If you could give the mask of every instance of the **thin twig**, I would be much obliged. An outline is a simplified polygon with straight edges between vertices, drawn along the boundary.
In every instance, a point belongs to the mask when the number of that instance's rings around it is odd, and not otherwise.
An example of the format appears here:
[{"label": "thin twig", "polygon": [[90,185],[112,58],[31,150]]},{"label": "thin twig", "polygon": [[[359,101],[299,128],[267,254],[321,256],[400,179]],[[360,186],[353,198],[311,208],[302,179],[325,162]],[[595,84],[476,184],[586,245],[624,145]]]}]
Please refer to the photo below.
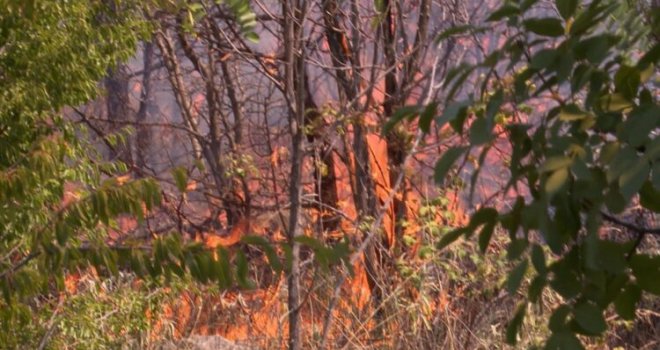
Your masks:
[{"label": "thin twig", "polygon": [[49,340],[52,336],[56,328],[55,320],[60,311],[65,299],[64,297],[60,297],[60,299],[48,322],[47,330],[39,343],[38,350],[43,350],[47,345]]}]

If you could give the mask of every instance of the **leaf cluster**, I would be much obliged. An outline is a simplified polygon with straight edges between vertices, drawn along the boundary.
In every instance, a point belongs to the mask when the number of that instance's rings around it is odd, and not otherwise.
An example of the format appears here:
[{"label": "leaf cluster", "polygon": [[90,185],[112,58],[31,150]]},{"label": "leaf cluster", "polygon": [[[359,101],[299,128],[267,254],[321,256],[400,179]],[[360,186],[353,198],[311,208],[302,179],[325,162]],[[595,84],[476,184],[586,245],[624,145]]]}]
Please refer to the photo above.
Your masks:
[{"label": "leaf cluster", "polygon": [[[655,11],[644,21],[617,1],[556,0],[553,12],[537,10],[535,0],[507,1],[489,15],[487,26],[493,34],[504,28],[508,34],[502,47],[487,54],[484,60],[475,64],[462,63],[448,73],[444,84],[447,100],[427,107],[402,109],[390,123],[417,118],[423,131],[433,121],[440,126],[449,124],[453,131],[468,140],[468,144],[451,147],[440,156],[435,169],[435,178],[440,184],[460,159],[475,155],[479,165],[470,179],[473,192],[481,169],[496,141],[506,141],[509,152],[505,162],[508,172],[502,192],[515,191],[519,195],[506,207],[485,207],[474,212],[468,225],[446,234],[438,245],[443,247],[462,237],[470,238],[476,232],[482,252],[486,251],[493,235],[500,228],[509,235],[508,257],[516,266],[509,272],[507,288],[510,293],[518,292],[524,277],[531,272],[532,280],[527,291],[527,301],[518,308],[508,328],[507,341],[514,344],[530,303],[538,302],[544,290],[550,288],[563,298],[563,303],[552,313],[548,324],[552,333],[545,348],[578,349],[583,347],[577,335],[599,336],[607,329],[604,313],[612,306],[621,318],[634,319],[636,305],[644,293],[660,295],[660,256],[639,250],[639,244],[646,237],[659,235],[659,229],[628,224],[617,217],[637,199],[647,213],[658,213],[660,194],[660,107],[658,103],[656,67],[660,56],[660,44],[647,38],[660,26]],[[458,35],[475,35],[484,31],[482,27],[460,26],[439,35],[439,41]],[[464,93],[469,78],[479,74],[485,77],[477,94]],[[539,101],[548,106],[547,111],[526,111],[521,107]],[[608,229],[611,224],[623,226],[632,235],[622,235]],[[439,115],[421,112],[444,104],[444,111]]]}]

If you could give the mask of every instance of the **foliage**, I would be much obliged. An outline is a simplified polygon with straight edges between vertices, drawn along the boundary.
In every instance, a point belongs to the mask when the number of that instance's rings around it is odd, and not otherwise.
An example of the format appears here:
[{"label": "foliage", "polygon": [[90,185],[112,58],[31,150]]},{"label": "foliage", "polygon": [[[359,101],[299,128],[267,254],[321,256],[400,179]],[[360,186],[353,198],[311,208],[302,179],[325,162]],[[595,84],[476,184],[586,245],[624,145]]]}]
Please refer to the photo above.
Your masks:
[{"label": "foliage", "polygon": [[[526,301],[519,305],[507,331],[507,342],[515,343],[530,303],[538,302],[547,287],[561,295],[563,303],[554,310],[548,324],[552,333],[546,344],[547,348],[583,348],[577,335],[599,336],[608,328],[603,313],[613,305],[620,318],[634,318],[636,305],[644,293],[660,294],[660,256],[639,250],[639,245],[646,235],[658,235],[658,230],[630,224],[617,217],[637,199],[646,211],[657,214],[660,185],[660,138],[656,137],[660,121],[655,70],[660,54],[660,45],[647,40],[650,31],[656,32],[660,24],[657,12],[651,12],[647,25],[624,5],[613,1],[555,1],[556,12],[540,11],[535,0],[506,2],[490,15],[486,28],[466,26],[450,29],[439,36],[441,41],[457,35],[473,36],[485,30],[495,32],[503,29],[509,32],[503,45],[476,64],[461,64],[448,73],[445,84],[447,98],[444,113],[435,120],[439,127],[449,124],[453,131],[469,140],[469,146],[459,145],[449,148],[437,163],[435,177],[441,183],[454,164],[468,155],[477,159],[479,164],[471,180],[471,192],[479,179],[479,171],[490,153],[506,142],[510,154],[505,161],[509,173],[503,193],[514,190],[519,194],[508,206],[482,207],[473,214],[468,225],[446,234],[438,246],[443,247],[463,236],[470,237],[477,232],[480,249],[485,253],[498,226],[509,234],[508,257],[514,264],[506,282],[510,293],[517,293],[526,273],[533,270],[533,279],[528,288]],[[461,94],[468,79],[482,73],[478,94]],[[522,107],[535,102],[548,106],[547,112],[524,113]],[[607,223],[621,225],[632,232],[632,237],[608,232]],[[408,116],[419,114],[420,127],[434,117],[415,108]]]},{"label": "foliage", "polygon": [[208,1],[202,0],[192,1],[170,0],[153,0],[152,9],[157,10],[163,10],[167,12],[181,15],[181,26],[187,32],[193,32],[195,24],[206,15],[213,5],[225,5],[232,16],[231,21],[235,22],[240,30],[241,34],[247,39],[255,43],[259,41],[259,36],[254,30],[256,26],[256,15],[251,9],[249,1],[241,0],[230,0],[226,1],[218,0]]},{"label": "foliage", "polygon": [[[30,313],[25,304],[36,294],[50,291],[53,281],[61,285],[63,267],[73,262],[78,254],[70,248],[80,247],[83,241],[89,246],[89,252],[95,251],[101,261],[107,254],[91,247],[97,241],[95,226],[100,221],[107,222],[119,212],[142,212],[140,198],[146,198],[148,207],[158,202],[158,192],[151,181],[134,182],[119,188],[113,179],[100,184],[100,167],[89,162],[82,144],[76,138],[76,130],[56,113],[65,106],[83,103],[96,94],[96,83],[116,61],[130,57],[144,27],[128,6],[126,16],[113,18],[111,10],[101,2],[73,1],[66,4],[55,1],[2,1],[0,19],[0,163],[0,282],[4,297],[0,314],[0,326],[6,330],[29,322]],[[79,185],[78,200],[62,205],[66,183]],[[7,332],[2,332],[0,343],[11,344],[11,339],[6,339]]]},{"label": "foliage", "polygon": [[[177,234],[157,239],[149,246],[109,246],[106,239],[107,229],[116,226],[115,217],[127,213],[141,220],[161,202],[161,192],[155,181],[148,179],[131,181],[123,164],[99,162],[75,125],[61,116],[61,109],[87,102],[98,94],[98,83],[117,62],[125,61],[134,54],[136,45],[148,36],[151,26],[143,15],[144,1],[70,1],[0,0],[0,169],[0,287],[3,297],[0,302],[0,345],[10,348],[27,343],[21,330],[37,327],[31,308],[39,298],[51,299],[63,289],[65,272],[75,267],[92,265],[102,275],[117,275],[120,269],[131,269],[140,276],[169,279],[171,275],[189,273],[205,282],[214,282],[228,288],[235,278],[241,285],[248,286],[246,261],[241,252],[236,257],[237,267],[233,269],[226,251],[213,252],[196,245],[184,244]],[[247,16],[243,1],[232,3],[236,13]],[[242,27],[249,28],[250,18],[240,17]]]},{"label": "foliage", "polygon": [[[90,276],[78,282],[80,289],[73,294],[61,299],[59,306],[53,308],[45,307],[39,308],[46,319],[53,319],[51,327],[56,328],[47,348],[56,349],[106,349],[129,348],[148,348],[152,342],[148,333],[163,312],[163,307],[173,296],[174,292],[163,289],[151,290],[146,283],[140,283],[129,274],[121,274],[114,278],[100,279]],[[37,334],[32,341],[43,339],[44,334]],[[166,338],[166,334],[158,334],[157,339],[162,340]]]}]

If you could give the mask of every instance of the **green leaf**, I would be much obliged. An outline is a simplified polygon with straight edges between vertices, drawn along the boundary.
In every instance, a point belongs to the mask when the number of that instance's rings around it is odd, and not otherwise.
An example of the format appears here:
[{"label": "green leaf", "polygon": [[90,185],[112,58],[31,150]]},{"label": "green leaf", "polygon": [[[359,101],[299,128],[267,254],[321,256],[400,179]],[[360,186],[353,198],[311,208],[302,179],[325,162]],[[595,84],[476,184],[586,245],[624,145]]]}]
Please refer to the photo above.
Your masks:
[{"label": "green leaf", "polygon": [[515,345],[517,342],[517,336],[523,323],[523,321],[527,311],[527,303],[521,303],[518,307],[514,317],[508,324],[506,330],[506,342],[511,345]]},{"label": "green leaf", "polygon": [[323,244],[323,243],[316,239],[312,237],[304,235],[302,235],[295,237],[295,241],[307,246],[315,250],[322,250],[322,249],[326,248]]},{"label": "green leaf", "polygon": [[624,289],[617,297],[614,302],[615,308],[618,315],[624,319],[628,320],[632,320],[636,317],[635,312],[637,304],[641,298],[641,289],[634,284],[628,284]]},{"label": "green leaf", "polygon": [[566,320],[569,315],[571,311],[570,307],[566,304],[562,304],[554,310],[548,322],[548,326],[550,330],[554,333],[558,333],[566,330]]},{"label": "green leaf", "polygon": [[625,247],[619,243],[613,242],[612,241],[597,239],[595,259],[596,268],[606,271],[613,274],[620,274],[624,273],[627,265],[625,258],[626,251]]},{"label": "green leaf", "polygon": [[532,247],[531,255],[531,259],[534,267],[539,274],[544,274],[547,272],[547,268],[546,264],[545,255],[541,246],[534,244]]},{"label": "green leaf", "polygon": [[446,100],[452,100],[461,89],[463,88],[466,81],[472,74],[477,67],[473,65],[466,63],[462,63],[461,65],[448,71],[445,78],[444,86],[450,88],[446,95]]},{"label": "green leaf", "polygon": [[487,119],[483,118],[477,118],[473,123],[471,127],[469,136],[471,145],[480,145],[485,143],[491,140],[492,136],[491,130],[493,125]]},{"label": "green leaf", "polygon": [[529,241],[526,239],[517,238],[512,240],[509,244],[507,248],[507,258],[511,261],[518,260],[525,251],[529,244]]},{"label": "green leaf", "polygon": [[610,212],[615,213],[620,213],[625,210],[626,202],[625,198],[621,195],[620,191],[616,188],[610,188],[606,193],[604,198],[605,204]]},{"label": "green leaf", "polygon": [[57,222],[55,225],[55,229],[56,239],[59,245],[62,246],[65,244],[69,237],[70,233],[66,224],[67,223],[61,222]]},{"label": "green leaf", "polygon": [[573,121],[582,120],[588,117],[590,115],[580,109],[580,108],[573,104],[566,106],[562,108],[559,114],[559,119],[562,121]]},{"label": "green leaf", "polygon": [[404,119],[411,119],[415,117],[415,116],[419,114],[419,106],[405,106],[396,110],[385,124],[383,129],[385,134],[390,132],[394,127]]},{"label": "green leaf", "polygon": [[579,326],[590,334],[599,335],[607,329],[607,325],[603,316],[603,310],[591,303],[587,302],[583,302],[574,307],[573,313],[575,320]]},{"label": "green leaf", "polygon": [[630,200],[634,194],[638,192],[648,177],[650,172],[650,168],[647,161],[642,158],[638,161],[636,165],[630,169],[624,172],[619,179],[619,186],[622,194],[626,202]]},{"label": "green leaf", "polygon": [[481,32],[485,28],[481,28],[470,25],[461,25],[453,27],[447,29],[441,33],[436,37],[436,43],[440,42],[454,36],[470,32],[475,33]]},{"label": "green leaf", "polygon": [[146,271],[144,254],[137,250],[131,251],[130,264],[131,270],[138,276],[142,278],[146,275],[147,271]]},{"label": "green leaf", "polygon": [[180,167],[174,167],[171,172],[177,187],[180,192],[185,192],[187,187],[187,173],[185,169],[186,168]]},{"label": "green leaf", "polygon": [[660,161],[660,138],[654,137],[653,139],[646,143],[644,151],[644,159],[645,159],[656,164]]},{"label": "green leaf", "polygon": [[293,256],[293,254],[291,245],[287,244],[282,244],[281,246],[280,244],[280,248],[284,254],[284,270],[288,272],[291,271]]},{"label": "green leaf", "polygon": [[236,256],[236,278],[238,283],[242,288],[251,289],[255,286],[254,282],[249,279],[248,275],[249,269],[248,271],[248,266],[247,259],[242,251],[239,250]]},{"label": "green leaf", "polygon": [[2,290],[4,300],[7,305],[13,305],[12,301],[13,297],[14,294],[10,288],[10,282],[9,278],[3,278],[1,279],[0,280],[0,286]]},{"label": "green leaf", "polygon": [[420,114],[419,121],[419,127],[424,133],[428,133],[430,129],[431,122],[432,122],[437,110],[437,102],[432,102],[425,107],[424,111]]},{"label": "green leaf", "polygon": [[637,282],[637,285],[645,291],[656,295],[660,295],[660,271],[660,256],[652,256],[645,254],[635,254],[630,261],[630,265]]},{"label": "green leaf", "polygon": [[520,8],[522,12],[524,12],[526,11],[538,2],[540,0],[522,0],[520,3]]},{"label": "green leaf", "polygon": [[[601,275],[605,278],[604,289],[604,294],[597,297],[599,305],[603,305],[608,304],[615,301],[615,300],[621,293],[623,289],[625,289],[628,284],[635,284],[632,282],[630,282],[631,276],[627,273],[619,275],[610,277],[611,276]],[[626,246],[630,247],[630,243]]]},{"label": "green leaf", "polygon": [[479,237],[479,246],[482,253],[485,253],[487,249],[494,231],[495,226],[495,222],[494,221],[485,224],[480,232]]},{"label": "green leaf", "polygon": [[544,348],[546,350],[583,350],[584,348],[580,341],[575,334],[567,331],[563,331],[561,332],[553,332],[551,336],[548,339]]},{"label": "green leaf", "polygon": [[[655,74],[656,68],[654,64],[649,64],[645,69],[641,70],[639,70],[640,74],[640,79],[641,83],[645,83],[648,82],[651,77]],[[639,66],[635,66],[637,67],[638,70]]]},{"label": "green leaf", "polygon": [[656,213],[660,213],[660,191],[656,190],[650,181],[646,181],[642,187],[640,191],[640,203],[643,207],[652,211]]},{"label": "green leaf", "polygon": [[634,109],[623,123],[618,127],[617,134],[621,140],[628,142],[633,147],[639,147],[648,141],[652,133],[656,126],[660,121],[660,108],[656,105],[645,105]]},{"label": "green leaf", "polygon": [[573,16],[577,8],[578,2],[578,0],[555,0],[555,4],[561,16],[565,19],[567,19]]},{"label": "green leaf", "polygon": [[[608,165],[609,167],[607,174],[607,181],[610,182],[616,181],[624,172],[628,171],[640,162],[640,158],[635,150],[630,147],[625,146],[619,147],[613,147],[618,150]],[[603,150],[608,152],[611,150]]]},{"label": "green leaf", "polygon": [[233,278],[231,266],[229,260],[229,255],[226,249],[222,247],[217,247],[216,252],[218,259],[214,261],[210,261],[211,266],[213,267],[212,271],[214,276],[218,282],[221,289],[227,289],[231,287],[233,282]]},{"label": "green leaf", "polygon": [[592,64],[596,65],[603,61],[607,56],[610,49],[616,42],[616,38],[610,33],[607,33],[598,35],[587,38],[577,43],[573,51],[577,59],[586,59]]},{"label": "green leaf", "polygon": [[633,107],[633,103],[622,94],[620,93],[615,93],[611,94],[605,95],[600,99],[600,105],[603,110],[607,112],[620,112],[632,107]]},{"label": "green leaf", "polygon": [[644,55],[639,61],[637,65],[637,67],[643,70],[643,69],[647,68],[648,65],[657,65],[657,64],[660,59],[660,43],[657,43],[648,51]]},{"label": "green leaf", "polygon": [[530,62],[530,67],[535,69],[540,70],[548,68],[553,65],[556,61],[559,55],[558,51],[555,49],[542,49],[537,52],[532,58]]},{"label": "green leaf", "polygon": [[330,255],[333,263],[339,263],[343,260],[348,265],[349,273],[353,276],[352,264],[350,264],[350,243],[349,238],[345,236],[343,240],[332,247]]},{"label": "green leaf", "polygon": [[561,155],[563,156],[554,156],[547,159],[540,168],[539,171],[540,173],[544,173],[556,171],[561,169],[565,169],[571,166],[573,162],[571,158]]},{"label": "green leaf", "polygon": [[625,98],[629,99],[633,99],[637,94],[638,89],[641,82],[641,74],[639,70],[634,67],[629,66],[625,65],[621,65],[614,78],[615,87],[617,92],[622,94]]},{"label": "green leaf", "polygon": [[447,174],[458,158],[464,154],[468,148],[466,147],[450,147],[437,162],[434,169],[434,179],[437,184],[441,184],[444,180]]},{"label": "green leaf", "polygon": [[259,35],[255,32],[250,31],[250,32],[245,33],[244,35],[247,40],[256,44],[257,43],[259,43],[260,39]]},{"label": "green leaf", "polygon": [[532,302],[538,302],[547,283],[547,279],[545,275],[536,275],[530,284],[528,290],[528,299]]},{"label": "green leaf", "polygon": [[600,152],[599,162],[603,165],[608,165],[615,157],[619,151],[621,144],[618,142],[609,142],[604,144]]},{"label": "green leaf", "polygon": [[558,64],[556,70],[556,77],[558,81],[558,85],[568,80],[569,76],[572,72],[575,61],[575,57],[571,51],[562,50],[564,51],[559,55]]},{"label": "green leaf", "polygon": [[529,262],[525,259],[520,262],[509,274],[507,281],[507,291],[511,294],[516,293],[520,286],[526,273],[528,268]]},{"label": "green leaf", "polygon": [[575,36],[583,34],[602,21],[608,14],[612,12],[618,7],[616,3],[609,3],[603,4],[602,1],[592,1],[588,8],[577,16],[570,29],[570,34]]},{"label": "green leaf", "polygon": [[502,89],[498,89],[490,98],[487,105],[486,112],[486,117],[485,119],[492,123],[494,117],[500,110],[500,108],[504,102],[504,93]]},{"label": "green leaf", "polygon": [[526,29],[534,33],[539,35],[552,37],[556,37],[560,36],[564,34],[564,28],[560,20],[555,18],[534,18],[523,21],[523,24]]},{"label": "green leaf", "polygon": [[468,228],[472,230],[476,229],[478,227],[483,224],[495,222],[499,213],[495,208],[487,207],[483,207],[473,214],[469,223]]},{"label": "green leaf", "polygon": [[436,120],[436,124],[438,128],[442,128],[447,122],[452,122],[458,118],[464,120],[467,115],[467,111],[468,107],[472,104],[472,100],[463,100],[465,101],[455,102],[446,107],[443,112],[441,116]]},{"label": "green leaf", "polygon": [[515,5],[511,3],[506,3],[498,9],[493,12],[485,21],[490,22],[498,21],[504,18],[508,18],[520,14],[520,9]]},{"label": "green leaf", "polygon": [[574,271],[570,270],[566,263],[556,266],[563,266],[560,268],[552,268],[554,274],[551,280],[550,284],[553,289],[559,293],[562,297],[566,299],[570,299],[576,296],[580,292],[581,288],[580,282],[576,275]]},{"label": "green leaf", "polygon": [[448,246],[454,242],[468,231],[468,230],[464,228],[460,228],[449,232],[442,236],[441,240],[436,244],[436,249],[441,250]]},{"label": "green leaf", "polygon": [[281,272],[283,270],[283,266],[274,248],[270,242],[264,238],[260,236],[252,235],[247,235],[242,238],[241,241],[247,244],[255,245],[261,247],[264,251],[272,268],[277,272]]},{"label": "green leaf", "polygon": [[561,189],[566,182],[569,176],[569,172],[567,168],[563,168],[555,171],[549,176],[545,184],[545,190],[548,194],[552,194],[556,193],[560,189]]},{"label": "green leaf", "polygon": [[573,74],[571,78],[571,88],[573,93],[575,94],[582,90],[589,81],[590,80],[593,69],[591,66],[585,63],[581,63],[574,69]]}]

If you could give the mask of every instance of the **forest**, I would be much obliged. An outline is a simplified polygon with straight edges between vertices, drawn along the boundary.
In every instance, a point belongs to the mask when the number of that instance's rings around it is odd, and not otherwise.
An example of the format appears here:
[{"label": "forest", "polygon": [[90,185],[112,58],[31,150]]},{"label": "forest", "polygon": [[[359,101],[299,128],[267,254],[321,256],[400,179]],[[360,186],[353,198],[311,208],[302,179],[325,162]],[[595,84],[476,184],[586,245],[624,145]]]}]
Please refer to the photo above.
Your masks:
[{"label": "forest", "polygon": [[656,349],[660,348],[660,139],[660,0],[0,0],[0,349]]}]

